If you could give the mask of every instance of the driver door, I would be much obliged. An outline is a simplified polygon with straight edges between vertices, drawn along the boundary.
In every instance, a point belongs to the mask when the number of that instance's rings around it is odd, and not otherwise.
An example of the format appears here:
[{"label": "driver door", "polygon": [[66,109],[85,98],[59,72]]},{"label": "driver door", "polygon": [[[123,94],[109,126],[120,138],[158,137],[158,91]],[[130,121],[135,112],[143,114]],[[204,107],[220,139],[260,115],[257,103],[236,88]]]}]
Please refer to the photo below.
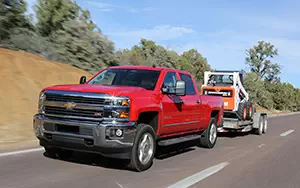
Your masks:
[{"label": "driver door", "polygon": [[[186,112],[183,109],[184,102],[180,97],[175,95],[176,94],[169,94],[163,93],[162,100],[162,108],[163,113],[162,115],[163,121],[162,119],[163,124],[161,130],[161,134],[170,134],[182,131],[182,127],[184,123],[184,118],[182,118]],[[173,90],[176,86],[176,81],[180,79],[178,79],[178,74],[175,72],[170,71],[166,73],[163,84],[162,83],[162,88],[173,88]]]}]

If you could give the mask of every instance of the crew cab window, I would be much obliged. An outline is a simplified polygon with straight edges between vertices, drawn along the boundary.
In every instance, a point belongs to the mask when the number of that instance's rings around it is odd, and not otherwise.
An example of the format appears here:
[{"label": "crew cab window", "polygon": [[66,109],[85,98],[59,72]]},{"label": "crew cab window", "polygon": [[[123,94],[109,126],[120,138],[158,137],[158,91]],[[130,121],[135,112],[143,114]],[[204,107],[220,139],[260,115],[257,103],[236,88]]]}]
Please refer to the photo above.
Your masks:
[{"label": "crew cab window", "polygon": [[163,86],[161,87],[166,88],[172,88],[176,87],[176,83],[177,79],[176,74],[175,72],[168,72],[165,77],[163,84]]},{"label": "crew cab window", "polygon": [[152,90],[155,88],[156,84],[157,81],[161,71],[151,70],[128,69],[107,69],[101,73],[91,80],[88,84],[99,84],[103,85],[122,86],[127,86],[140,87],[144,88],[148,90]]},{"label": "crew cab window", "polygon": [[180,73],[180,76],[181,80],[185,81],[186,83],[186,95],[192,95],[196,94],[195,88],[192,80],[191,76],[188,76],[190,75]]}]

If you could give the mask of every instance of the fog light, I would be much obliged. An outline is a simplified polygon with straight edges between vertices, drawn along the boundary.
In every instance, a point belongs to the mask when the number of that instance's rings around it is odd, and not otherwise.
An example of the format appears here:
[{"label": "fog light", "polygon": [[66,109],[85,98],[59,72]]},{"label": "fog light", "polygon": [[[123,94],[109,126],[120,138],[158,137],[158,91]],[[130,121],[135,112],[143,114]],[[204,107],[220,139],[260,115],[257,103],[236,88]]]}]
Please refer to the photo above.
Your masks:
[{"label": "fog light", "polygon": [[123,135],[123,131],[121,129],[117,129],[115,133],[117,137],[121,137]]},{"label": "fog light", "polygon": [[129,113],[127,112],[121,112],[120,114],[120,118],[128,118],[129,117]]}]

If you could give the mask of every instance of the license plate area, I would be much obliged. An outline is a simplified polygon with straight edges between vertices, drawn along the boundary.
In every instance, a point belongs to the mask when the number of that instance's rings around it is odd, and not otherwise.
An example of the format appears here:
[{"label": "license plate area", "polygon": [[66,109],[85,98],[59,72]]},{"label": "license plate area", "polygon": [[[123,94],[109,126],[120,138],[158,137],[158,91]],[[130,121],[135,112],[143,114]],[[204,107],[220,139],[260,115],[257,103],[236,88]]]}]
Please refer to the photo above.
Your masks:
[{"label": "license plate area", "polygon": [[69,133],[78,134],[80,133],[80,129],[79,126],[73,126],[60,124],[56,124],[56,131],[61,132]]}]

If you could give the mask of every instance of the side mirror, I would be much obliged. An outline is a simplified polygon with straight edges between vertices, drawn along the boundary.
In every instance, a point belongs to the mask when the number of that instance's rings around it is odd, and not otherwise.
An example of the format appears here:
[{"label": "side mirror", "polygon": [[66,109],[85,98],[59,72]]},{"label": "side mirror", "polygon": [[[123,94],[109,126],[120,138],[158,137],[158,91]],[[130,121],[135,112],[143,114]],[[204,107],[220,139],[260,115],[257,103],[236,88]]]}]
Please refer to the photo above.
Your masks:
[{"label": "side mirror", "polygon": [[86,82],[86,76],[82,76],[80,79],[80,84],[85,84]]},{"label": "side mirror", "polygon": [[185,96],[186,92],[186,85],[185,81],[179,80],[176,82],[175,94],[178,96]]}]

